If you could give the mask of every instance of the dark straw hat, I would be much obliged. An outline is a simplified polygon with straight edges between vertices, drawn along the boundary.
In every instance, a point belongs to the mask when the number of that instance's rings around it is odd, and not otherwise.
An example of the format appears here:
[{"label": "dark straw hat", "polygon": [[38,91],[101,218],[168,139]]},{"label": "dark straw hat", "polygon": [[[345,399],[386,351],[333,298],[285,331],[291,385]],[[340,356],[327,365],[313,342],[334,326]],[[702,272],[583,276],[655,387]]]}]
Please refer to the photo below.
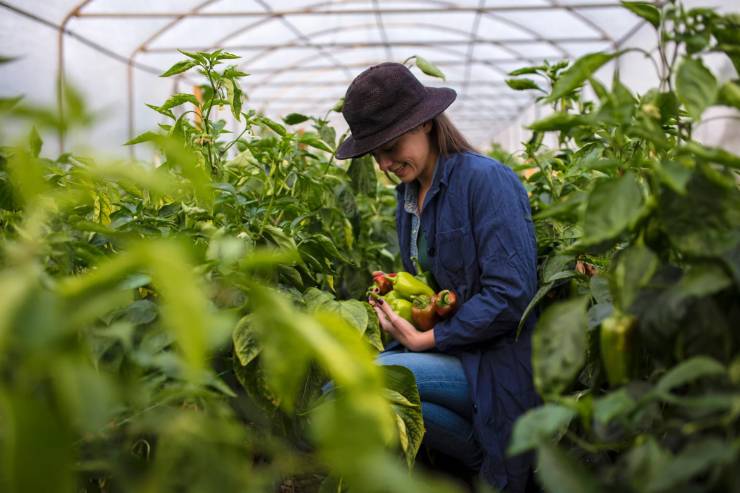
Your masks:
[{"label": "dark straw hat", "polygon": [[361,156],[433,118],[445,110],[456,99],[456,92],[449,88],[436,88],[423,86],[405,65],[397,63],[383,63],[367,69],[355,78],[347,90],[342,113],[349,126],[351,134],[337,149],[336,156],[339,160]]}]

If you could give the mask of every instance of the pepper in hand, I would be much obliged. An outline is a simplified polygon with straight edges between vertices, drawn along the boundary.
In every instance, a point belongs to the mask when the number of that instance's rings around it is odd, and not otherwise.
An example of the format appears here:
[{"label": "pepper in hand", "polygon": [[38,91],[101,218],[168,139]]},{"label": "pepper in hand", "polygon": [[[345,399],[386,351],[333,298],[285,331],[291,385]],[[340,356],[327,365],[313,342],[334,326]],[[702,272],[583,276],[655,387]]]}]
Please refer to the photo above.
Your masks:
[{"label": "pepper in hand", "polygon": [[414,326],[421,331],[427,331],[433,328],[437,320],[437,316],[435,310],[435,306],[430,297],[426,295],[420,295],[413,298],[412,317]]},{"label": "pepper in hand", "polygon": [[407,272],[398,272],[394,276],[386,275],[386,278],[389,278],[393,285],[393,290],[397,292],[401,297],[410,300],[415,296],[425,295],[431,298],[435,294],[432,288],[409,273]]},{"label": "pepper in hand", "polygon": [[437,315],[443,319],[447,318],[453,314],[457,307],[457,296],[453,291],[447,290],[441,290],[434,298],[434,308]]}]

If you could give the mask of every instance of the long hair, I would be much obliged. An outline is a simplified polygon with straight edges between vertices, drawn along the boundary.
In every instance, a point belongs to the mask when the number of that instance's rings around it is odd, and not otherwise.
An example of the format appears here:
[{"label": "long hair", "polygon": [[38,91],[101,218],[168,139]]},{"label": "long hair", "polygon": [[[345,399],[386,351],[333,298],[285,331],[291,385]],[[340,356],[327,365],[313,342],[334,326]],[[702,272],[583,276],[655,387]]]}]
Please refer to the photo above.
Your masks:
[{"label": "long hair", "polygon": [[430,134],[431,143],[440,156],[445,156],[453,153],[469,151],[470,152],[478,152],[468,141],[445,114],[441,113],[432,120],[432,130]]}]

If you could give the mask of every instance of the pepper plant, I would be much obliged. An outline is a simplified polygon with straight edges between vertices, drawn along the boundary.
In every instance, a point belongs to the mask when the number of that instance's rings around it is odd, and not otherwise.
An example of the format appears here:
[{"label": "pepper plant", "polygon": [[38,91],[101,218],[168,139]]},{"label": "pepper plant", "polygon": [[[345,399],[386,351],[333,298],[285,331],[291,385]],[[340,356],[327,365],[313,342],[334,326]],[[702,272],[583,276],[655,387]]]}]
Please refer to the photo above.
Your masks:
[{"label": "pepper plant", "polygon": [[[35,125],[27,139],[0,147],[0,402],[0,488],[4,491],[273,491],[279,488],[317,488],[322,480],[326,491],[350,487],[355,491],[455,491],[408,472],[423,435],[419,398],[411,374],[401,368],[380,368],[372,361],[380,343],[378,324],[367,304],[353,299],[359,275],[367,281],[376,269],[391,270],[396,258],[386,240],[394,194],[376,179],[371,162],[355,161],[345,170],[331,159],[336,139],[325,118],[312,118],[314,131],[290,132],[299,116],[287,116],[283,125],[247,109],[238,81],[246,75],[234,67],[219,68],[234,56],[218,50],[213,53],[189,53],[163,76],[198,70],[205,82],[193,95],[179,94],[152,108],[168,120],[157,131],[145,132],[128,144],[153,144],[158,160],[149,162],[107,162],[70,153],[51,159],[43,156],[43,131],[80,127],[90,122],[83,103],[69,87],[64,117],[13,99],[0,102],[4,122],[25,120]],[[241,129],[232,134],[218,114],[226,107]],[[335,390],[322,395],[321,386],[331,380]]]},{"label": "pepper plant", "polygon": [[[740,418],[740,303],[740,158],[727,150],[699,142],[693,137],[707,108],[719,105],[740,109],[740,87],[736,80],[719,81],[701,59],[713,53],[727,57],[740,70],[740,17],[736,14],[721,15],[708,8],[687,9],[673,0],[659,6],[646,2],[622,2],[625,7],[655,27],[658,41],[655,64],[659,86],[639,95],[621,82],[617,69],[609,88],[594,76],[599,68],[631,51],[653,56],[640,48],[586,55],[571,63],[546,64],[513,71],[509,85],[516,90],[539,90],[539,103],[551,106],[553,113],[529,126],[534,133],[512,165],[521,171],[534,168],[523,179],[530,193],[539,243],[541,287],[525,316],[543,308],[533,339],[534,384],[547,403],[523,416],[516,425],[508,452],[514,454],[537,450],[537,477],[547,491],[737,491]],[[544,133],[555,134],[558,146],[547,150],[542,144]],[[595,96],[585,96],[589,87]]]}]

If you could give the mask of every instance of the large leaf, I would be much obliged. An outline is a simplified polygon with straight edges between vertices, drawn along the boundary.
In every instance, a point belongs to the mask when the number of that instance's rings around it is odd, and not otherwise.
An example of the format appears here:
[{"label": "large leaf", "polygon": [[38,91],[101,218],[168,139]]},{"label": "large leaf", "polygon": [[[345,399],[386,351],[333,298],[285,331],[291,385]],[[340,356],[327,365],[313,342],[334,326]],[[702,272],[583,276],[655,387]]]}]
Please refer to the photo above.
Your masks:
[{"label": "large leaf", "polygon": [[648,2],[632,1],[621,1],[622,5],[636,15],[646,20],[657,29],[659,28],[661,19],[660,10],[653,4]]},{"label": "large leaf", "polygon": [[200,105],[197,99],[194,95],[185,93],[179,93],[173,95],[169,98],[165,102],[160,108],[162,110],[168,110],[175,107],[179,106],[185,103],[190,103],[196,106]]},{"label": "large leaf", "polygon": [[597,52],[585,55],[577,60],[573,65],[563,72],[553,86],[552,93],[544,100],[550,103],[554,102],[580,86],[594,73],[605,64],[614,58],[617,54],[610,54]]},{"label": "large leaf", "polygon": [[560,395],[568,387],[578,373],[585,362],[585,353],[587,345],[587,330],[588,320],[586,310],[588,298],[581,297],[551,305],[542,315],[537,325],[533,339],[533,364],[535,384],[540,394],[544,396]]},{"label": "large leaf", "polygon": [[718,103],[724,105],[733,107],[740,110],[740,85],[732,81],[728,81],[721,86],[718,93]]},{"label": "large leaf", "polygon": [[576,414],[574,410],[568,407],[548,403],[543,406],[530,410],[518,419],[515,424],[507,451],[507,455],[516,455],[553,441],[566,430],[569,424]]},{"label": "large leaf", "polygon": [[399,440],[409,468],[413,464],[425,432],[424,424],[421,412],[421,402],[413,373],[405,367],[389,365],[382,367],[386,387],[390,392],[388,393],[391,406],[397,417]]},{"label": "large leaf", "polygon": [[616,302],[618,307],[625,311],[631,306],[641,288],[645,286],[650,280],[658,267],[659,261],[656,255],[647,247],[640,245],[633,245],[624,250],[620,253],[611,279],[614,285],[613,293],[616,293]]},{"label": "large leaf", "polygon": [[633,399],[624,387],[599,399],[594,402],[593,414],[596,421],[606,425],[612,420],[621,416],[625,416],[637,407],[637,402]]},{"label": "large leaf", "polygon": [[372,156],[367,155],[362,157],[352,159],[349,167],[347,171],[351,179],[352,187],[355,193],[368,195],[373,197],[376,193],[377,181],[374,162]]},{"label": "large leaf", "polygon": [[674,248],[687,255],[704,258],[715,256],[720,257],[740,245],[740,194],[734,189],[719,184],[702,170],[697,170],[689,181],[686,194],[679,195],[671,191],[662,194],[661,204],[657,211],[658,217]]},{"label": "large leaf", "polygon": [[167,77],[185,72],[186,71],[193,67],[197,64],[194,60],[184,60],[176,63],[166,71],[159,77]]},{"label": "large leaf", "polygon": [[635,174],[631,172],[627,172],[621,177],[613,179],[605,179],[598,182],[590,193],[584,210],[583,225],[583,237],[578,244],[584,246],[596,245],[605,241],[615,239],[638,220],[644,212],[644,199],[642,189]]},{"label": "large leaf", "polygon": [[538,448],[538,457],[537,474],[547,493],[596,493],[602,491],[597,481],[585,467],[561,450],[554,444],[544,444]]},{"label": "large leaf", "polygon": [[706,108],[714,103],[716,99],[718,91],[717,82],[715,78],[699,59],[684,58],[678,68],[676,76],[676,89],[677,97],[685,107],[690,116],[695,120],[700,120],[702,114]]},{"label": "large leaf", "polygon": [[722,375],[726,373],[726,369],[722,364],[711,358],[703,356],[697,356],[678,365],[665,374],[658,382],[654,390],[660,394],[666,394],[675,388],[705,377],[716,376]]},{"label": "large leaf", "polygon": [[253,315],[247,315],[239,321],[233,333],[233,338],[234,352],[240,365],[246,366],[254,360],[259,354],[261,350],[255,331],[252,325],[254,320]]},{"label": "large leaf", "polygon": [[668,491],[677,486],[686,484],[692,478],[714,466],[725,466],[736,467],[737,448],[718,438],[710,437],[691,442],[677,455],[666,462],[661,474],[654,476],[647,485],[646,492],[655,493]]},{"label": "large leaf", "polygon": [[529,125],[530,129],[537,132],[556,131],[563,131],[586,123],[587,121],[583,116],[579,115],[562,112],[558,112],[552,114]]}]

